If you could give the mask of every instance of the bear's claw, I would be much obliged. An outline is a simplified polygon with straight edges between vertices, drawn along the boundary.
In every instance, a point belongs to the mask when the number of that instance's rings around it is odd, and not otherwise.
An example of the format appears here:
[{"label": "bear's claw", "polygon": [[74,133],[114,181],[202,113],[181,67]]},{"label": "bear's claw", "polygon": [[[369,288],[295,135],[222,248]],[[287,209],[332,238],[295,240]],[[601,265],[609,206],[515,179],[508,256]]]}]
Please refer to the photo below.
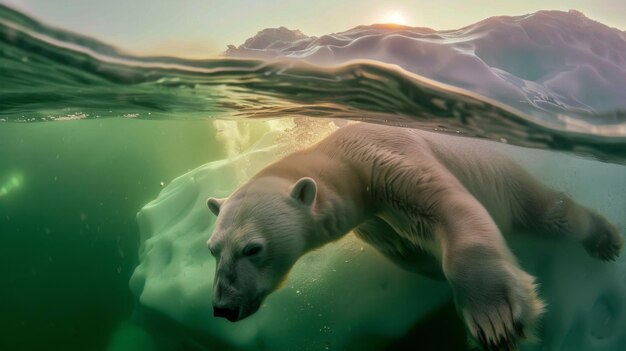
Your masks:
[{"label": "bear's claw", "polygon": [[537,296],[533,278],[521,271],[517,271],[516,278],[508,281],[510,282],[499,290],[488,290],[479,295],[475,295],[467,299],[457,295],[461,303],[460,307],[469,332],[485,351],[512,351],[517,350],[517,344],[521,341],[527,339],[527,332],[532,331],[535,322],[543,311],[544,306],[542,302]]},{"label": "bear's claw", "polygon": [[[526,338],[523,325],[520,321],[502,320],[502,316],[498,314],[497,316],[490,313],[486,313],[482,315],[483,323],[479,323],[473,318],[474,325],[469,328],[475,330],[476,338],[484,350],[491,351],[511,351],[518,350],[516,346],[517,342]],[[484,325],[485,320],[488,320],[488,325]]]}]

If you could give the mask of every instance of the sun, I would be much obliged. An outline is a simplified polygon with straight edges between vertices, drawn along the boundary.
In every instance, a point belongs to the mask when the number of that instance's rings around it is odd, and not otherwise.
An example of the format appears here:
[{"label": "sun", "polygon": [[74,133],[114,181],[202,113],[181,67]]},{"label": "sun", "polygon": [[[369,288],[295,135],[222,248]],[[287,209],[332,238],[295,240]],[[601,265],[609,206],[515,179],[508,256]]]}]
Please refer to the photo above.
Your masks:
[{"label": "sun", "polygon": [[384,18],[384,23],[389,24],[406,25],[406,20],[404,16],[400,13],[398,12],[394,12],[389,14]]}]

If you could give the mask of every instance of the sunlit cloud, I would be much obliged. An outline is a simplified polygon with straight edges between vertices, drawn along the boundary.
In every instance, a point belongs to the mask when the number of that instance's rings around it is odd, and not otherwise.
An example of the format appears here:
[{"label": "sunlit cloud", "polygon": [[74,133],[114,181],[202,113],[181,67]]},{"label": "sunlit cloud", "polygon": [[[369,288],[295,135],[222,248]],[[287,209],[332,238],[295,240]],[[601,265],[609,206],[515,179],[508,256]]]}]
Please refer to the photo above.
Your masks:
[{"label": "sunlit cloud", "polygon": [[279,1],[271,2],[234,0],[228,1],[186,0],[161,0],[156,7],[153,0],[113,1],[91,0],[0,0],[0,3],[11,5],[48,24],[98,38],[132,53],[146,55],[169,55],[199,58],[222,53],[229,44],[240,45],[260,30],[282,26],[300,30],[307,35],[316,36],[341,32],[359,25],[379,24],[419,26],[441,30],[462,28],[489,17],[503,15],[516,16],[528,14],[542,9],[561,10],[577,9],[593,19],[622,30],[626,29],[626,1],[618,0],[591,1],[585,0],[541,0],[487,2],[483,0],[446,1],[380,0],[365,2],[358,0]]}]

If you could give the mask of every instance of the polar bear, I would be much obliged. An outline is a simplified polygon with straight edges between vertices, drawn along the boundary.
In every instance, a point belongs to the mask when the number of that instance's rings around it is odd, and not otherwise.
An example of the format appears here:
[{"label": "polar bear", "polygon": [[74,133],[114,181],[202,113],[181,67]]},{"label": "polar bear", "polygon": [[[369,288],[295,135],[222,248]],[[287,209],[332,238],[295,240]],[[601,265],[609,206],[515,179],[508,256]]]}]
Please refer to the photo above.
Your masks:
[{"label": "polar bear", "polygon": [[537,294],[534,278],[521,269],[506,244],[503,235],[522,228],[579,241],[591,256],[604,260],[615,260],[622,246],[622,238],[615,227],[601,215],[576,203],[565,194],[547,188],[514,162],[473,140],[405,128],[358,123],[343,127],[310,148],[296,152],[264,168],[226,199],[208,198],[207,205],[217,217],[214,232],[206,245],[217,261],[213,299],[214,315],[235,322],[255,313],[266,296],[278,287],[299,257],[352,231],[404,269],[449,282],[459,314],[472,337],[488,350],[501,349],[510,350],[531,331],[544,306]]}]

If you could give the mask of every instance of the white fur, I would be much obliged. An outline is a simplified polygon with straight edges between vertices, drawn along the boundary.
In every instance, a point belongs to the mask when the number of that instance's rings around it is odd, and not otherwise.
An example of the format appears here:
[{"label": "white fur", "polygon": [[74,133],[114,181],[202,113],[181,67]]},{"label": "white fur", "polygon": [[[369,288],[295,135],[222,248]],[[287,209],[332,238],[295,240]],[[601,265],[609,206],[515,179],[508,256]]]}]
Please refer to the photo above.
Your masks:
[{"label": "white fur", "polygon": [[[293,263],[304,253],[353,231],[403,268],[448,281],[453,290],[457,307],[471,335],[487,349],[513,349],[516,343],[531,331],[544,306],[537,295],[534,278],[520,268],[502,237],[517,227],[535,229],[581,241],[590,254],[605,259],[615,259],[621,247],[621,240],[615,228],[601,216],[577,204],[567,196],[547,188],[510,160],[469,139],[439,135],[416,130],[376,125],[356,124],[342,128],[311,148],[297,152],[267,167],[240,188],[220,206],[217,227],[208,245],[220,260],[233,267],[227,269],[254,281],[254,287],[229,286],[235,298],[221,297],[233,306],[237,303],[250,314],[255,312],[246,299],[263,298],[277,286]],[[255,263],[242,265],[241,261],[249,262],[239,254],[241,247],[252,240],[261,240],[267,248],[265,255]],[[215,281],[221,279],[219,267]],[[211,201],[213,208],[222,202]]]}]

